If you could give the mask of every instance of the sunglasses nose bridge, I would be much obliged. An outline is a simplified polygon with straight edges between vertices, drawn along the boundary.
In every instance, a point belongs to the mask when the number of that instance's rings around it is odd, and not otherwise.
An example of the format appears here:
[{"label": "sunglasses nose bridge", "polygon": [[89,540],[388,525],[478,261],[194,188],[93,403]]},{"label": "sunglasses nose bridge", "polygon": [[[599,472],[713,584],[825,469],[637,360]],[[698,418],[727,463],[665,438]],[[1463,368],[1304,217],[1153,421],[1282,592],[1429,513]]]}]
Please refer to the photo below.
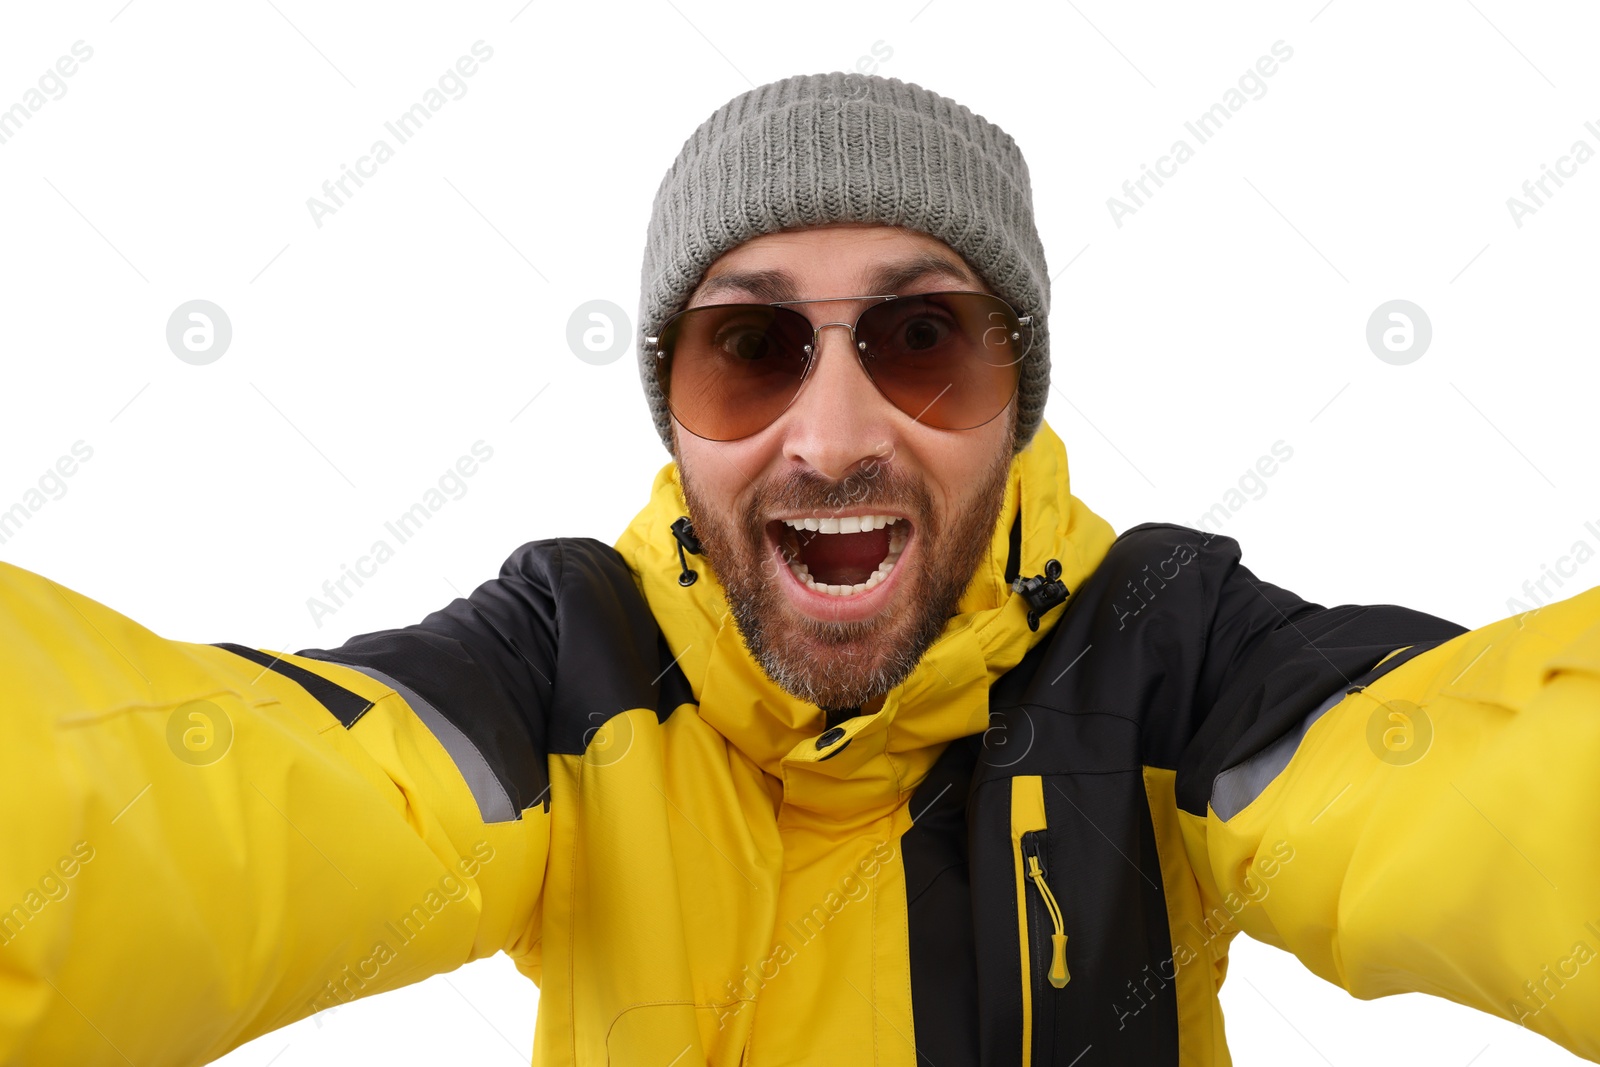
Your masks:
[{"label": "sunglasses nose bridge", "polygon": [[812,327],[812,338],[805,346],[806,363],[804,379],[808,380],[814,375],[823,331],[831,327],[840,327],[846,331],[853,346],[857,360],[864,372],[866,368],[862,360],[866,345],[857,338],[855,323],[840,321],[820,323]]},{"label": "sunglasses nose bridge", "polygon": [[854,322],[835,321],[815,325],[812,330],[812,339],[809,347],[813,352],[818,344],[822,331],[830,327],[842,327],[848,332],[853,343],[857,342]]}]

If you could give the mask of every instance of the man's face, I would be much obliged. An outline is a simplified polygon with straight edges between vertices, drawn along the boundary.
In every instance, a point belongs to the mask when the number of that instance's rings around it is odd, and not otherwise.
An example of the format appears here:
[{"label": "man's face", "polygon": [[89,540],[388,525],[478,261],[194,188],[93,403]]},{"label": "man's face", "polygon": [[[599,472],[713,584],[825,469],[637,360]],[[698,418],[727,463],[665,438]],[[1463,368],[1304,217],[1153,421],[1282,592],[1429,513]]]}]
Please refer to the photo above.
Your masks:
[{"label": "man's face", "polygon": [[[676,456],[694,527],[709,562],[722,581],[744,640],[770,678],[796,696],[827,708],[858,707],[901,683],[942,630],[988,546],[1004,495],[1013,446],[1015,397],[996,418],[972,430],[931,429],[889,403],[866,376],[844,328],[830,327],[819,334],[814,364],[800,394],[774,423],[752,436],[729,442],[702,440],[674,422]],[[709,269],[687,306],[960,290],[989,292],[954,251],[933,237],[889,226],[842,224],[760,236],[724,254]],[[853,321],[872,301],[833,301],[794,305],[815,324]],[[944,262],[905,272],[891,289],[872,287],[888,270],[933,256]],[[795,530],[812,518],[821,529]]]}]

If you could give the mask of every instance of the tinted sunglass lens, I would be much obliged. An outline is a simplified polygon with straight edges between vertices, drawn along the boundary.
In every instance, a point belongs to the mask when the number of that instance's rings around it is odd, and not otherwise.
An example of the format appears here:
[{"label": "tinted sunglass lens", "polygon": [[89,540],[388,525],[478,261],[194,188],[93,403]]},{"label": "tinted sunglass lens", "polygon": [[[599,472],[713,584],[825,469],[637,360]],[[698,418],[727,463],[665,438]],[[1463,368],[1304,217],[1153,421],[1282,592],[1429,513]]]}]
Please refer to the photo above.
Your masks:
[{"label": "tinted sunglass lens", "polygon": [[660,337],[662,385],[672,413],[689,432],[711,440],[734,440],[757,432],[774,421],[797,395],[808,360],[804,347],[811,339],[811,328],[806,317],[791,309],[762,304],[735,304],[698,307],[682,312],[667,324]]},{"label": "tinted sunglass lens", "polygon": [[952,292],[900,297],[869,308],[857,325],[857,335],[867,345],[869,375],[886,398],[917,421],[939,429],[969,429],[986,423],[1002,411],[1016,390],[1020,364],[1032,339],[1005,301],[985,294]]}]

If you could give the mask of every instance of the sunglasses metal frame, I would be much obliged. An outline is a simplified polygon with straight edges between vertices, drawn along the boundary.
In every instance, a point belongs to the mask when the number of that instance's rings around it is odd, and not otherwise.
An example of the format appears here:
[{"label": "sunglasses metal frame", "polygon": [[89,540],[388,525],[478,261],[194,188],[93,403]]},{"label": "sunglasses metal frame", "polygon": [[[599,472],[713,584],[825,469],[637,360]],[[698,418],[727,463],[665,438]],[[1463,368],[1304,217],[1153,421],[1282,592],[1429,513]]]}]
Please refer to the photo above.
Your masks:
[{"label": "sunglasses metal frame", "polygon": [[[845,327],[849,332],[858,352],[857,359],[868,379],[882,396],[882,387],[873,377],[863,358],[867,353],[867,344],[856,336],[856,330],[861,318],[876,307],[893,300],[954,294],[982,296],[997,301],[1009,310],[1019,325],[1031,329],[1033,322],[1033,314],[1021,315],[1004,299],[994,294],[968,290],[940,290],[926,293],[879,294],[764,302],[749,302],[748,306],[786,307],[796,304],[869,300],[878,302],[862,309],[853,322],[835,321],[813,325],[811,341],[803,346],[808,359],[798,385],[785,410],[791,406],[809,380],[814,364],[815,349],[822,330],[831,326]],[[728,304],[699,305],[677,311],[662,324],[661,334],[643,337],[644,347],[652,350],[656,360],[666,359],[667,353],[660,348],[660,338],[674,321],[688,312],[717,307],[741,306],[736,302]],[[724,441],[739,440],[760,432],[783,415],[780,411],[769,423],[740,437],[724,439],[703,438],[707,440]],[[674,417],[689,433],[703,437],[687,425],[674,412]],[[1021,340],[1021,332],[1012,331],[1010,341]],[[670,390],[666,390],[668,401],[670,410]],[[913,420],[920,420],[920,413]]]}]

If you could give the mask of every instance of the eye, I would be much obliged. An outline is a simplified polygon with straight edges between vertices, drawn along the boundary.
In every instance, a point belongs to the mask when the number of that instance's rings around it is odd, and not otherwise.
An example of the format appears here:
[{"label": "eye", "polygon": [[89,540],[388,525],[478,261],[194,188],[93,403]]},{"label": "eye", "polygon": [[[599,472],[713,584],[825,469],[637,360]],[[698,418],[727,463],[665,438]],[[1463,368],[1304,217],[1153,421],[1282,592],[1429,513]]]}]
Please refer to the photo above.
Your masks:
[{"label": "eye", "polygon": [[715,339],[715,344],[718,349],[735,360],[749,362],[766,358],[771,352],[771,341],[765,328],[749,325],[732,325],[720,332]]},{"label": "eye", "polygon": [[899,331],[901,339],[908,350],[917,351],[933,348],[943,340],[949,331],[946,324],[929,316],[923,315],[909,320],[901,326]]},{"label": "eye", "polygon": [[896,319],[887,332],[885,354],[892,352],[903,354],[927,353],[946,345],[958,331],[957,326],[942,309],[925,306],[907,312]]}]

